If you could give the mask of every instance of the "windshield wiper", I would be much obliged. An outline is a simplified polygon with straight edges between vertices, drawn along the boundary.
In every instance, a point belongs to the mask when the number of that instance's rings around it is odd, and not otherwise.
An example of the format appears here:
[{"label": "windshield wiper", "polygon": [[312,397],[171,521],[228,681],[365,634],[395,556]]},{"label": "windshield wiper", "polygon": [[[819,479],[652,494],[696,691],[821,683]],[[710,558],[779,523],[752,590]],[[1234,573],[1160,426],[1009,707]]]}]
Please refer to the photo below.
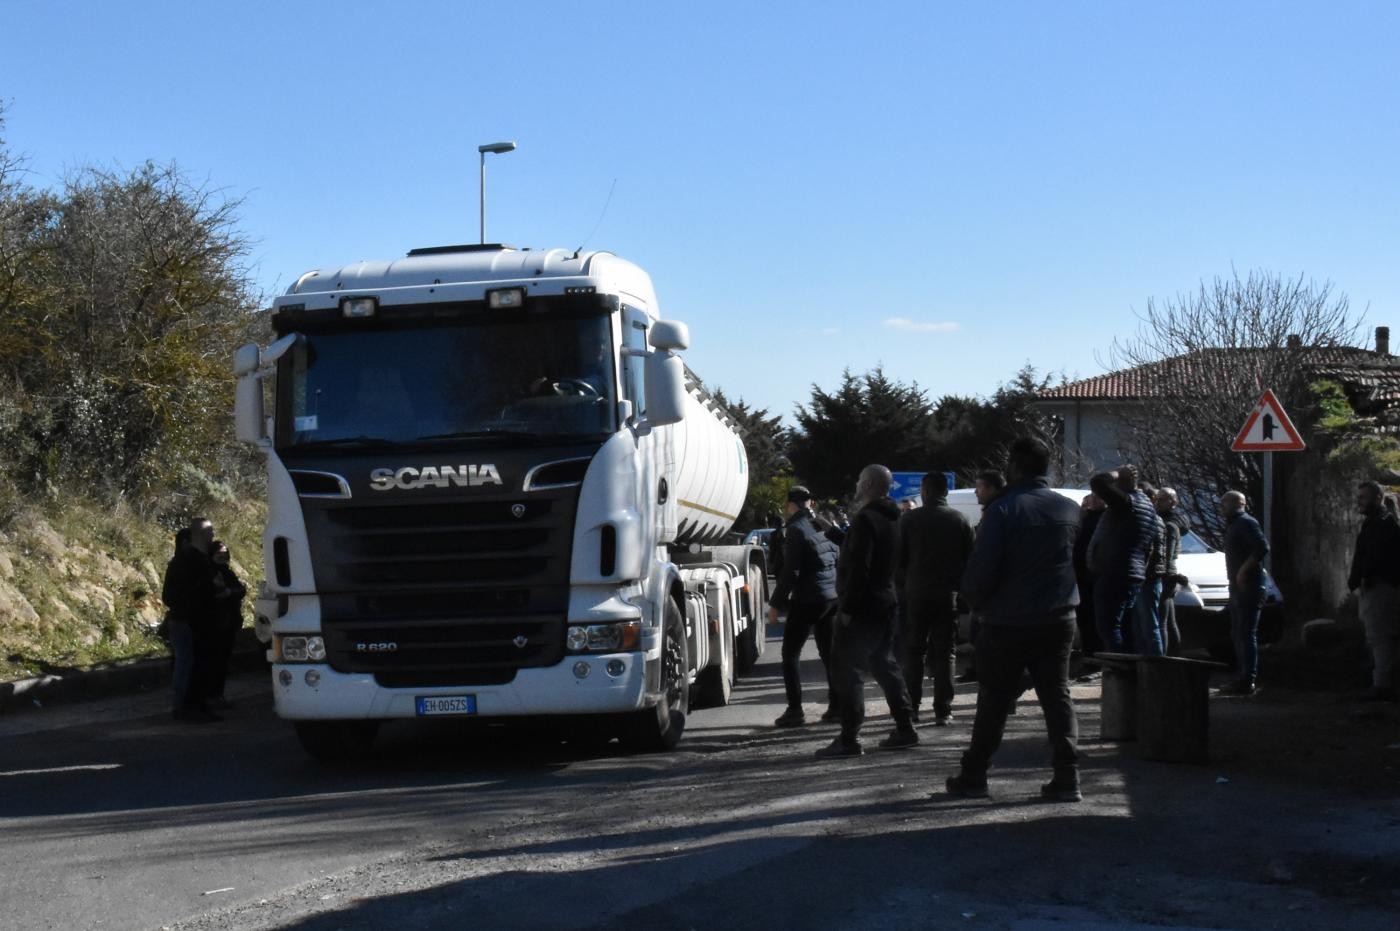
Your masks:
[{"label": "windshield wiper", "polygon": [[388,448],[398,445],[394,442],[380,437],[360,435],[362,436],[317,440],[313,440],[295,444],[295,448],[300,449],[361,447],[368,448]]},{"label": "windshield wiper", "polygon": [[520,440],[536,442],[583,441],[592,439],[597,433],[580,433],[532,431],[515,429],[487,429],[483,430],[451,432],[421,437],[407,442],[425,442],[452,440],[494,438]]}]

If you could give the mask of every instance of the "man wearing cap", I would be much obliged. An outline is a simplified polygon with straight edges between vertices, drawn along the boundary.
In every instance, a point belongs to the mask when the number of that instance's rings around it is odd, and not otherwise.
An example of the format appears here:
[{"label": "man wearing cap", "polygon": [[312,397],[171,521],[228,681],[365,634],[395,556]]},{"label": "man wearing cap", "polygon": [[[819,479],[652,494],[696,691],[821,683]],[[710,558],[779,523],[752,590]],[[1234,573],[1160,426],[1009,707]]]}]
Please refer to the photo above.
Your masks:
[{"label": "man wearing cap", "polygon": [[812,496],[807,488],[797,485],[788,490],[786,507],[788,518],[784,529],[782,567],[768,610],[768,621],[776,622],[780,608],[787,612],[782,645],[782,663],[787,709],[774,723],[781,728],[805,724],[800,669],[800,656],[809,635],[814,633],[820,658],[826,671],[828,687],[828,710],[822,717],[823,722],[836,721],[839,715],[831,674],[830,653],[833,623],[837,612],[836,583],[837,546],[829,539],[810,508]]}]

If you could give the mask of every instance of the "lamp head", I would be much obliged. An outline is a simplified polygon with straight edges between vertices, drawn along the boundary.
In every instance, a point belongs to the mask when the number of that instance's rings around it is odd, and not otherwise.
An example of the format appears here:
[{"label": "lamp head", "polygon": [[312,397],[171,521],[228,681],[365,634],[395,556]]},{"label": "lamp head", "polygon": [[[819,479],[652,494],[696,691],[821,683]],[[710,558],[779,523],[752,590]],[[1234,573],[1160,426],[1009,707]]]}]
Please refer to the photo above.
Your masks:
[{"label": "lamp head", "polygon": [[515,150],[517,146],[515,142],[511,141],[506,141],[489,144],[480,145],[478,148],[479,153],[501,154]]}]

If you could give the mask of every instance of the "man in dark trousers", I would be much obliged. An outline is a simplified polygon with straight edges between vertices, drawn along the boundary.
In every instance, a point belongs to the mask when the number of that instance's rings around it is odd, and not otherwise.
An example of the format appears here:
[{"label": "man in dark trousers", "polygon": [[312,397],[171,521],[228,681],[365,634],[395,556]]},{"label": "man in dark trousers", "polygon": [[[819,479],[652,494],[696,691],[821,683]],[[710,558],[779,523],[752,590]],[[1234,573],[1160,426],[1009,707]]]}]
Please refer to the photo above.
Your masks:
[{"label": "man in dark trousers", "polygon": [[1258,625],[1265,594],[1265,575],[1264,562],[1270,548],[1259,522],[1247,511],[1247,496],[1238,491],[1228,491],[1220,498],[1220,510],[1226,521],[1224,547],[1229,585],[1228,609],[1239,674],[1235,680],[1221,690],[1222,695],[1251,695],[1256,690],[1258,671]]},{"label": "man in dark trousers", "polygon": [[1094,576],[1095,618],[1103,649],[1114,654],[1129,650],[1134,608],[1143,586],[1154,541],[1159,543],[1158,518],[1151,502],[1138,489],[1138,474],[1135,466],[1125,465],[1115,471],[1097,474],[1090,479],[1091,490],[1106,504],[1106,511],[1099,521],[1088,547],[1088,567]]},{"label": "man in dark trousers", "polygon": [[1048,488],[1049,449],[1041,441],[1024,436],[1012,443],[1008,470],[1010,481],[1005,493],[986,509],[962,583],[962,593],[981,617],[978,640],[979,690],[971,743],[962,757],[961,771],[945,781],[949,794],[971,797],[988,796],[987,769],[1003,737],[1009,704],[1019,688],[1023,672],[1029,671],[1045,718],[1052,751],[1054,778],[1042,788],[1042,797],[1059,801],[1079,801],[1077,720],[1070,695],[1069,664],[1075,631],[1076,590],[1073,550],[1080,523],[1079,506]]},{"label": "man in dark trousers", "polygon": [[934,683],[934,723],[941,726],[951,723],[954,685],[957,618],[956,594],[975,535],[967,518],[947,504],[947,483],[943,471],[926,472],[921,485],[923,506],[901,516],[899,528],[900,547],[896,578],[904,621],[901,664],[910,700],[913,719],[918,722],[926,655]]},{"label": "man in dark trousers", "polygon": [[1162,584],[1158,608],[1164,649],[1167,655],[1175,655],[1179,652],[1181,637],[1175,614],[1175,595],[1181,587],[1189,583],[1189,579],[1180,574],[1178,562],[1183,531],[1189,530],[1189,524],[1178,509],[1179,498],[1174,489],[1167,487],[1158,490],[1153,501],[1164,526]]},{"label": "man in dark trousers", "polygon": [[187,541],[177,549],[166,569],[161,598],[169,610],[168,625],[175,655],[175,664],[172,679],[172,715],[176,720],[203,723],[220,720],[207,707],[206,701],[216,622],[215,595],[215,569],[210,557],[214,536],[213,524],[205,518],[196,518],[189,524]]},{"label": "man in dark trousers", "polygon": [[908,692],[893,654],[897,612],[894,572],[898,551],[898,507],[888,494],[894,480],[889,470],[881,465],[869,465],[861,472],[856,491],[857,510],[840,551],[837,586],[840,611],[834,637],[834,650],[841,707],[841,733],[829,746],[817,751],[819,757],[860,756],[863,752],[858,733],[865,717],[864,674],[868,670],[882,687],[897,727],[879,746],[884,749],[900,749],[918,744],[918,733],[913,729]]},{"label": "man in dark trousers", "polygon": [[801,485],[789,489],[786,506],[788,518],[781,540],[774,539],[772,546],[782,548],[782,570],[770,601],[767,620],[776,624],[779,609],[786,609],[782,651],[782,663],[787,709],[774,723],[781,728],[805,724],[800,667],[801,653],[810,634],[815,634],[818,651],[828,682],[828,708],[821,719],[824,723],[838,720],[839,713],[830,654],[833,627],[837,611],[836,588],[836,568],[839,549],[824,533],[825,525],[820,524],[810,508],[812,494]]},{"label": "man in dark trousers", "polygon": [[1400,646],[1400,525],[1384,506],[1384,490],[1378,482],[1370,481],[1359,484],[1357,491],[1357,505],[1363,519],[1357,538],[1348,580],[1349,589],[1358,591],[1358,610],[1372,655],[1372,687],[1364,696],[1365,700],[1394,701],[1396,697],[1394,670],[1397,650]]}]

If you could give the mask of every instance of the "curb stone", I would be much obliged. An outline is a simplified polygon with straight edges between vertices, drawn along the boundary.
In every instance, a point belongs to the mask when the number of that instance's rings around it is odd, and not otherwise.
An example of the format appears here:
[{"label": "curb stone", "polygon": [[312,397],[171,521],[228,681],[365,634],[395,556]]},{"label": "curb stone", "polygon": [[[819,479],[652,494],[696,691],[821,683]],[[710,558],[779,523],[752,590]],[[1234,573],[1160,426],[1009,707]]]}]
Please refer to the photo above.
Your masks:
[{"label": "curb stone", "polygon": [[[77,669],[59,674],[47,674],[24,679],[0,682],[0,713],[11,713],[25,710],[34,703],[63,702],[99,699],[112,695],[154,690],[169,684],[173,661],[169,656],[150,659],[140,659],[85,669]],[[265,647],[253,640],[253,646],[240,642],[234,652],[229,666],[238,669],[251,669],[264,662]]]}]

